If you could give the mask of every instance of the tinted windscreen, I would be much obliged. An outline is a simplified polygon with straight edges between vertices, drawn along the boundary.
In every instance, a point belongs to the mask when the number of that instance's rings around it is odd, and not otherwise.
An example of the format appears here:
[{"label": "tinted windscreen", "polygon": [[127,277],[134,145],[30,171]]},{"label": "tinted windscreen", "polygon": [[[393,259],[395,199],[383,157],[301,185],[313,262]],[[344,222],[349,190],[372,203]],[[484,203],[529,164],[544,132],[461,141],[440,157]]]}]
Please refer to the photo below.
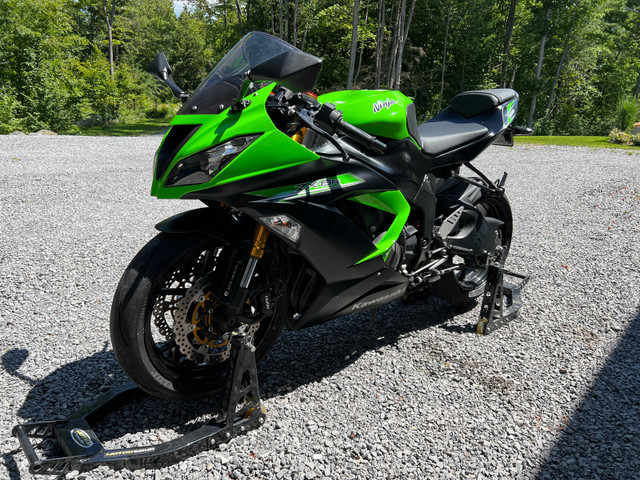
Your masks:
[{"label": "tinted windscreen", "polygon": [[207,76],[181,108],[178,114],[217,114],[229,107],[235,100],[246,78],[246,72],[258,65],[284,52],[296,49],[285,42],[269,35],[259,32],[250,32],[239,43],[234,46]]}]

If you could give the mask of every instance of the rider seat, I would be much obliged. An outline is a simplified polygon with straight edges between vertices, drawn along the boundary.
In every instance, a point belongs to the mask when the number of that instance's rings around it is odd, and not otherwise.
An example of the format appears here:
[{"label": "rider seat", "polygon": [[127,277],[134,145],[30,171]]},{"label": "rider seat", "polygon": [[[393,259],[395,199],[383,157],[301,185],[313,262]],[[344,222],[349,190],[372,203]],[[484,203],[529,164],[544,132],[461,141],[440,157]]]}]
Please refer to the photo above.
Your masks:
[{"label": "rider seat", "polygon": [[485,136],[491,130],[483,124],[487,116],[477,117],[491,110],[496,107],[516,98],[517,94],[513,89],[491,89],[465,92],[458,94],[452,101],[450,106],[428,121],[418,127],[420,142],[424,153],[431,156],[437,156],[471,143]]}]

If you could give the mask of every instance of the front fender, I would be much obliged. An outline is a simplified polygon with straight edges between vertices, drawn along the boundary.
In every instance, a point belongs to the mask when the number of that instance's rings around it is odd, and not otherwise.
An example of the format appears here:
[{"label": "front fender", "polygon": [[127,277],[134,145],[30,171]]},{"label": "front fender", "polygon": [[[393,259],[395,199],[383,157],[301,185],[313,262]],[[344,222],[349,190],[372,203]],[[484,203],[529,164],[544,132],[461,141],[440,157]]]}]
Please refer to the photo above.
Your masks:
[{"label": "front fender", "polygon": [[205,207],[180,213],[164,220],[157,224],[155,227],[160,232],[180,234],[195,233],[201,233],[212,237],[227,245],[242,240],[250,238],[252,233],[252,229],[255,223],[239,217],[225,210],[211,207]]}]

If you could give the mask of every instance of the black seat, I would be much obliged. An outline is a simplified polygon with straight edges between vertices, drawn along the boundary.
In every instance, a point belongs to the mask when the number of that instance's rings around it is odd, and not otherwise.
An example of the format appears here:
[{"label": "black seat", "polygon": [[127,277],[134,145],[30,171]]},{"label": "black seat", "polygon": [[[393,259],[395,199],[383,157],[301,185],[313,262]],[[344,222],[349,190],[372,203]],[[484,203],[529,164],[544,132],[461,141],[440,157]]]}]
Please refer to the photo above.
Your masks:
[{"label": "black seat", "polygon": [[443,118],[439,115],[426,123],[419,126],[418,128],[421,139],[423,152],[432,156],[437,156],[445,152],[474,141],[482,137],[488,133],[489,129],[482,124],[470,122],[457,122]]},{"label": "black seat", "polygon": [[494,89],[470,91],[458,94],[451,102],[451,108],[466,118],[470,118],[511,100],[516,98],[517,94],[515,90],[503,88],[504,89]]}]

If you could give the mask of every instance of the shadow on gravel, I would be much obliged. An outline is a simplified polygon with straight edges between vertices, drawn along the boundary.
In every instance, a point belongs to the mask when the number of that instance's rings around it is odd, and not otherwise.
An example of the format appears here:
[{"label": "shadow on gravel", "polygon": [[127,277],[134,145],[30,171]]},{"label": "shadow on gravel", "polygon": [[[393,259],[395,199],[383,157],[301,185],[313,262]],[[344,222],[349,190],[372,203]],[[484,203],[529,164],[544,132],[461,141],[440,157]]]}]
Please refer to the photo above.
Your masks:
[{"label": "shadow on gravel", "polygon": [[[403,306],[399,301],[381,307],[374,320],[369,312],[336,319],[326,324],[295,332],[284,332],[273,350],[258,368],[262,397],[267,398],[279,395],[338,372],[354,362],[364,353],[397,343],[400,339],[417,331],[441,325],[463,311],[434,298],[428,298],[413,306]],[[63,419],[111,388],[129,381],[105,343],[104,350],[86,358],[62,366],[41,380],[29,377],[28,372],[18,371],[30,353],[21,349],[12,350],[2,355],[2,364],[5,371],[29,384],[31,389],[17,413],[22,422]],[[136,435],[133,446],[142,446],[161,442],[193,430],[210,420],[221,399],[208,399],[191,402],[172,402],[150,397],[126,405],[116,414],[111,414],[95,426],[95,432],[107,447],[114,447],[109,443],[126,435]],[[2,455],[12,480],[21,477],[14,455],[23,455],[18,448]],[[170,432],[156,433],[165,428]]]},{"label": "shadow on gravel", "polygon": [[430,297],[419,301],[416,305],[405,306],[399,301],[380,307],[374,318],[367,312],[336,319],[322,325],[295,332],[284,332],[276,345],[259,367],[262,394],[266,399],[333,375],[355,362],[364,353],[395,344],[401,339],[418,331],[436,326],[459,334],[472,334],[475,330],[475,324],[462,327],[448,325],[444,322],[475,307],[476,303],[461,307],[455,307],[434,297]]},{"label": "shadow on gravel", "polygon": [[564,478],[615,479],[640,479],[640,310],[600,373],[594,385],[587,394],[545,462],[537,476],[539,480]]}]

